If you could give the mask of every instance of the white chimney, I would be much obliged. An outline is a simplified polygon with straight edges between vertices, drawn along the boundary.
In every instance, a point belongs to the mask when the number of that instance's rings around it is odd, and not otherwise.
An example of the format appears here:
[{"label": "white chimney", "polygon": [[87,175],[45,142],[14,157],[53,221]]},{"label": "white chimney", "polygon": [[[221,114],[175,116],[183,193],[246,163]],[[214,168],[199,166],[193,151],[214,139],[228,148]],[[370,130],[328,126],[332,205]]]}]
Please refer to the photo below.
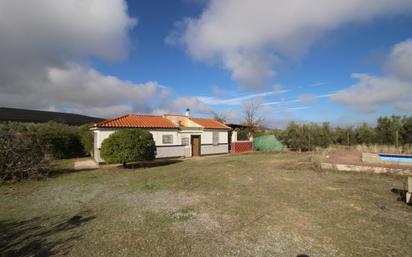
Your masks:
[{"label": "white chimney", "polygon": [[190,118],[190,110],[188,107],[186,110],[185,116],[189,118]]}]

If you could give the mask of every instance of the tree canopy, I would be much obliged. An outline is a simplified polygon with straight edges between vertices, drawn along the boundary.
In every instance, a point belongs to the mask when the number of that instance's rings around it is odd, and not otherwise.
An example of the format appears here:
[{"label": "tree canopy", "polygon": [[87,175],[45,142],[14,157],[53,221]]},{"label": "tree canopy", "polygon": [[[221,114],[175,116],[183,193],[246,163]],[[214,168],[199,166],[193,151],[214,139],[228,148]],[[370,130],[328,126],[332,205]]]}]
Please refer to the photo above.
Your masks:
[{"label": "tree canopy", "polygon": [[377,144],[391,145],[399,147],[406,145],[412,145],[412,117],[404,116],[403,117],[394,115],[389,117],[378,117],[376,127],[371,126],[366,123],[363,123],[355,127],[340,127],[332,128],[329,123],[318,124],[314,123],[299,124],[295,122],[291,122],[285,130],[280,133],[277,131],[278,136],[289,148],[301,151],[313,150],[316,147],[326,148],[331,144],[349,145],[362,144],[368,145]]}]

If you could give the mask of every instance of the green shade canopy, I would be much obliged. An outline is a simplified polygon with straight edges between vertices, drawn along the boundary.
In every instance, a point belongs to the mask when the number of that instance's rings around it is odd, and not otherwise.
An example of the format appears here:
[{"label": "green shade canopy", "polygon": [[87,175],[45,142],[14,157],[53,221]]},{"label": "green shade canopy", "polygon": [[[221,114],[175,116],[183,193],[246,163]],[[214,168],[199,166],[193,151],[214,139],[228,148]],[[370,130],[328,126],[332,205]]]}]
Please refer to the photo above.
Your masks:
[{"label": "green shade canopy", "polygon": [[264,135],[266,136],[261,136],[253,138],[253,145],[255,150],[260,151],[281,151],[283,148],[283,144],[273,135]]}]

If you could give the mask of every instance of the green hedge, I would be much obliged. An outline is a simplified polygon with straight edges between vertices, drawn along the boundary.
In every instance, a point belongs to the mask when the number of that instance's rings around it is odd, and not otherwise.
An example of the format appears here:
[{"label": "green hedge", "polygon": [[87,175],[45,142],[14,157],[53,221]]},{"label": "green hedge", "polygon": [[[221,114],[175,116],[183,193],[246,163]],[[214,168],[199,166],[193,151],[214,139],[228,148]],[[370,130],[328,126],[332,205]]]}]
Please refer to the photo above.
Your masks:
[{"label": "green hedge", "polygon": [[50,168],[50,160],[47,158],[45,145],[40,141],[38,137],[24,126],[19,124],[0,124],[0,181],[17,181],[31,177],[39,177],[47,175]]},{"label": "green hedge", "polygon": [[127,162],[148,161],[154,159],[156,154],[156,147],[152,135],[149,131],[145,130],[137,129],[123,129],[115,132],[102,142],[101,151],[101,155],[106,162],[111,163],[122,163],[125,167]]}]

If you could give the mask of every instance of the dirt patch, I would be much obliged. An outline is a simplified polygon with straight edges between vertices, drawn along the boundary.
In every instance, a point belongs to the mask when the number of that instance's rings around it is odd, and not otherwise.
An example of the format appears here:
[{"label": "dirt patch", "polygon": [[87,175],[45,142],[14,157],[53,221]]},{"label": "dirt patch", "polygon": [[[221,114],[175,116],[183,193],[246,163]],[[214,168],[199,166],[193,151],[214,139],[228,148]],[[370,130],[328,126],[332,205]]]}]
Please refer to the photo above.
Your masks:
[{"label": "dirt patch", "polygon": [[362,153],[357,151],[351,150],[347,150],[339,149],[331,152],[326,155],[324,161],[325,162],[333,164],[341,164],[358,165],[362,165]]},{"label": "dirt patch", "polygon": [[[350,150],[338,149],[327,153],[323,158],[322,162],[335,165],[351,165],[365,167],[371,167],[382,168],[382,170],[389,169],[396,169],[408,171],[411,170],[412,172],[412,167],[407,166],[403,165],[399,165],[390,163],[366,163],[362,162],[362,153],[355,150]],[[410,174],[407,171],[406,174]],[[376,172],[379,173],[381,172]],[[395,173],[397,172],[392,172]]]},{"label": "dirt patch", "polygon": [[97,168],[100,166],[93,160],[81,160],[79,161],[75,161],[74,164],[74,169],[77,170],[98,169]]}]

